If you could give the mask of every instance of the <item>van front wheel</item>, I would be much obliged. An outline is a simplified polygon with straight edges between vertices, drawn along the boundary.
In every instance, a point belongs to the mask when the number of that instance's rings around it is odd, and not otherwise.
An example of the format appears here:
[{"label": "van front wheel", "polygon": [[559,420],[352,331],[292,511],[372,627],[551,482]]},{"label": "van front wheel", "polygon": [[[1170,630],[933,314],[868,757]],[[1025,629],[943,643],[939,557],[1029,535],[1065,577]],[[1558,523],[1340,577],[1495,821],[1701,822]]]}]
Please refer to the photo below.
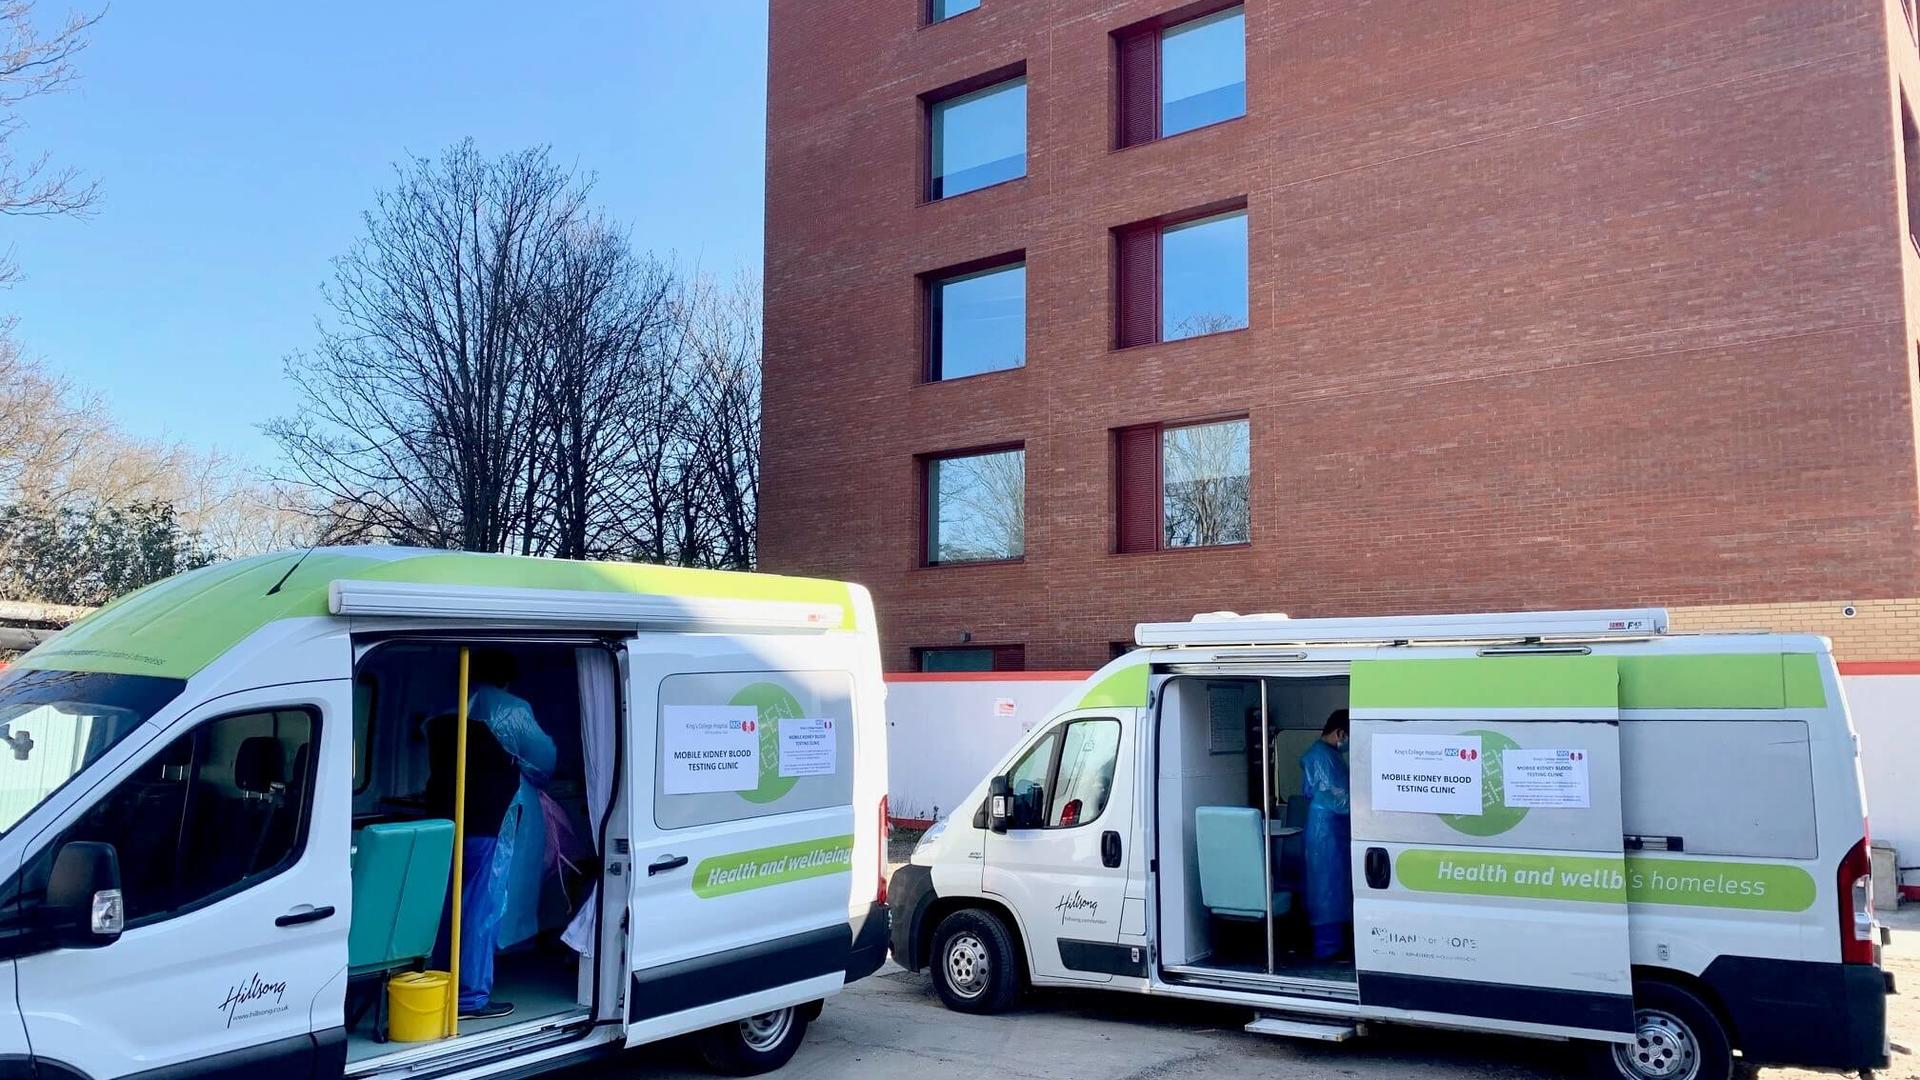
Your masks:
[{"label": "van front wheel", "polygon": [[1009,932],[999,918],[978,909],[966,909],[947,916],[935,930],[932,954],[932,978],[937,993],[947,1008],[964,1013],[985,1014],[999,1013],[1010,1007],[1020,991],[1021,975],[1018,957]]},{"label": "van front wheel", "polygon": [[1630,1043],[1593,1044],[1592,1059],[1595,1076],[1622,1080],[1731,1080],[1735,1066],[1729,1035],[1714,1011],[1693,994],[1672,984],[1645,982],[1635,985],[1635,1036]]},{"label": "van front wheel", "polygon": [[701,1057],[714,1071],[735,1076],[748,1076],[775,1070],[785,1065],[796,1053],[804,1037],[809,1018],[804,1007],[790,1007],[745,1018],[736,1022],[720,1025],[699,1033],[695,1042]]}]

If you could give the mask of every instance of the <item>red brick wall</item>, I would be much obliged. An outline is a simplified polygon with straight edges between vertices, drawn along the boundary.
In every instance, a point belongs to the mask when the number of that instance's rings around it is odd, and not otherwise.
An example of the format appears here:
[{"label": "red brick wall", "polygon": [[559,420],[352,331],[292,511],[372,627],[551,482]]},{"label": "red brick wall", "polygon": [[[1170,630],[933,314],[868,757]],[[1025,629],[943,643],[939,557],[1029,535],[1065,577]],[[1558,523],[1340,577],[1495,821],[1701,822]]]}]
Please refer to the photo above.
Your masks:
[{"label": "red brick wall", "polygon": [[[1509,0],[1247,0],[1249,107],[1245,119],[1114,153],[1110,31],[1177,5],[1173,0],[983,0],[980,10],[922,29],[914,0],[772,0],[767,228],[763,566],[847,578],[874,589],[891,668],[915,645],[1022,641],[1030,667],[1090,666],[1137,622],[1220,608],[1310,615],[1631,603],[1707,604],[1920,595],[1912,335],[1907,328],[1887,10],[1868,0],[1650,0],[1634,4]],[[1240,413],[1251,415],[1254,524],[1248,548],[1114,555],[1110,430],[1128,424]],[[1111,352],[1110,227],[1238,195],[1250,205],[1250,330]],[[1028,449],[1027,557],[1013,565],[919,569],[916,454],[1023,439]],[[916,273],[1021,247],[1028,256],[1028,366],[951,383],[922,385]],[[1029,176],[1006,185],[923,206],[919,94],[1024,59],[1029,78]]]}]

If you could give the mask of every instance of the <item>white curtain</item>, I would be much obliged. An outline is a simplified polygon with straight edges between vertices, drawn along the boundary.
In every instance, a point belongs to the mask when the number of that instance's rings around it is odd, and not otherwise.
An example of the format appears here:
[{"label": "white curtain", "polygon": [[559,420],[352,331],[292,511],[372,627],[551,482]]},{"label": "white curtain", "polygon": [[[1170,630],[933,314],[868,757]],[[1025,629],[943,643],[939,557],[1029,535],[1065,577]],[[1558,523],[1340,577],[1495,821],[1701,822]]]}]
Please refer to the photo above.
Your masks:
[{"label": "white curtain", "polygon": [[[576,650],[584,766],[591,819],[588,828],[596,846],[600,841],[599,831],[610,803],[616,766],[615,683],[617,671],[613,656],[604,648],[583,648]],[[563,935],[561,940],[583,956],[592,956],[597,938],[597,882]]]}]

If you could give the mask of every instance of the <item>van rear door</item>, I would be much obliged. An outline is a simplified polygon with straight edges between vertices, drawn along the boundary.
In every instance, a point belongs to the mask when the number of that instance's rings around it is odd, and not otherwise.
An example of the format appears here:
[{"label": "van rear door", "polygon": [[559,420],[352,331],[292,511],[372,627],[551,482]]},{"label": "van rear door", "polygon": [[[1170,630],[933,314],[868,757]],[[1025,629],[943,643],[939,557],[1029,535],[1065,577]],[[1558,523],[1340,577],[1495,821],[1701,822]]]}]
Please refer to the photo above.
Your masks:
[{"label": "van rear door", "polygon": [[1352,666],[1352,837],[1357,977],[1362,1006],[1462,1026],[1624,1040],[1633,1030],[1627,899],[1621,806],[1617,663],[1610,657],[1559,654],[1356,661]]},{"label": "van rear door", "polygon": [[626,742],[632,858],[628,952],[633,977],[627,1005],[630,1046],[826,996],[842,987],[851,947],[849,920],[855,823],[854,639],[835,636],[752,637],[644,634],[629,644],[630,712]]}]

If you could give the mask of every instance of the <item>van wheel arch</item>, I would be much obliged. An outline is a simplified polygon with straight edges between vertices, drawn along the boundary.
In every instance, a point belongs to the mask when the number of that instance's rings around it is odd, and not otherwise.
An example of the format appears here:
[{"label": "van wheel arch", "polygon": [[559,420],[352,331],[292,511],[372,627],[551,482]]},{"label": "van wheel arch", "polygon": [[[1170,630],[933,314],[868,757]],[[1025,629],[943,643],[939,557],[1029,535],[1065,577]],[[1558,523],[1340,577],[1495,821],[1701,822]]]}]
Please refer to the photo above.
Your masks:
[{"label": "van wheel arch", "polygon": [[931,942],[931,978],[936,995],[949,1010],[976,1015],[991,1015],[1007,1011],[1030,985],[1027,962],[1015,926],[990,904],[963,904],[943,915]]},{"label": "van wheel arch", "polygon": [[1636,986],[1644,982],[1665,984],[1683,990],[1697,998],[1711,1010],[1726,1032],[1733,1047],[1737,1050],[1743,1045],[1740,1033],[1724,1004],[1709,984],[1698,976],[1682,971],[1646,965],[1634,965],[1631,970],[1633,981]]},{"label": "van wheel arch", "polygon": [[[1637,1052],[1631,1044],[1625,1047],[1627,1054],[1667,1059],[1671,1068],[1674,1055],[1699,1054],[1691,1073],[1705,1080],[1745,1080],[1753,1074],[1739,1055],[1737,1037],[1722,1003],[1702,979],[1681,971],[1636,965],[1632,970]],[[1591,1041],[1583,1046],[1590,1076],[1611,1080],[1638,1074],[1632,1066],[1619,1060],[1620,1045]],[[1642,1027],[1641,1011],[1650,1010],[1655,1018],[1653,1029]],[[1692,1037],[1685,1039],[1679,1030],[1661,1031],[1676,1023]]]},{"label": "van wheel arch", "polygon": [[1023,982],[1030,983],[1031,966],[1023,933],[1018,921],[1003,903],[980,897],[956,897],[952,898],[938,898],[929,905],[919,927],[915,949],[918,965],[915,970],[933,963],[933,940],[938,927],[947,917],[962,910],[975,909],[997,919],[1007,931],[1019,962],[1019,974]]}]

